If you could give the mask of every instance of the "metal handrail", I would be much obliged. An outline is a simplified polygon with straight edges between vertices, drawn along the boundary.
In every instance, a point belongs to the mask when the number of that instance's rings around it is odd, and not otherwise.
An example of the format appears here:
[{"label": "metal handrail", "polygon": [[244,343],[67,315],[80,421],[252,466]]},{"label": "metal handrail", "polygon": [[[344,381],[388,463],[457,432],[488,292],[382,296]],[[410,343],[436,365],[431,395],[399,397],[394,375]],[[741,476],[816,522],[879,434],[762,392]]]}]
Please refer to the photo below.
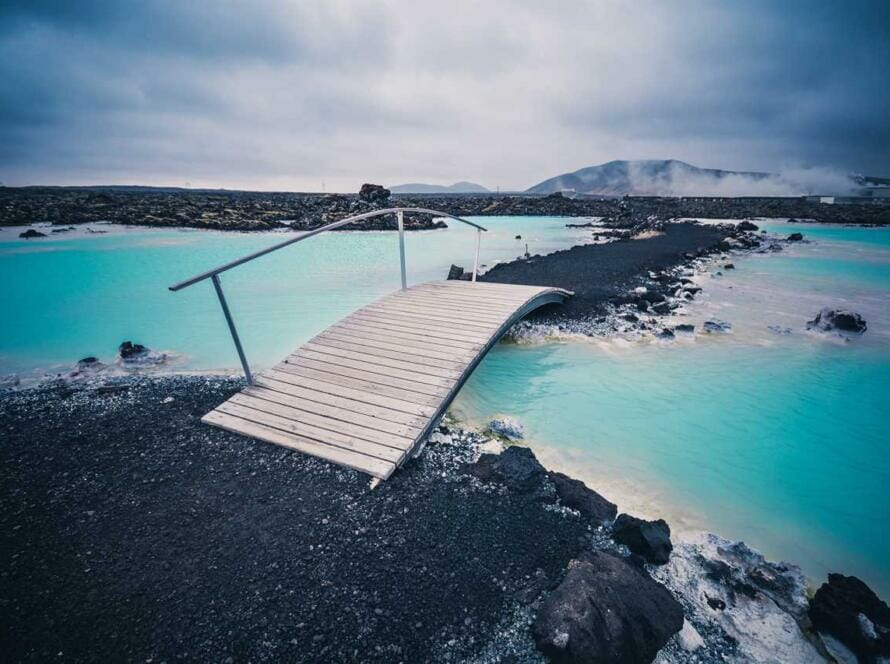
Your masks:
[{"label": "metal handrail", "polygon": [[285,247],[346,225],[374,217],[396,213],[399,236],[401,283],[402,291],[407,288],[403,216],[405,212],[425,214],[451,219],[464,223],[477,229],[474,263],[471,281],[476,282],[478,270],[481,233],[488,230],[478,224],[448,213],[424,208],[407,207],[376,210],[349,217],[303,233],[297,236],[255,252],[170,286],[168,290],[177,291],[207,279],[211,279],[231,334],[248,383],[253,384],[253,378],[232,317],[224,295],[219,275],[223,272]]}]

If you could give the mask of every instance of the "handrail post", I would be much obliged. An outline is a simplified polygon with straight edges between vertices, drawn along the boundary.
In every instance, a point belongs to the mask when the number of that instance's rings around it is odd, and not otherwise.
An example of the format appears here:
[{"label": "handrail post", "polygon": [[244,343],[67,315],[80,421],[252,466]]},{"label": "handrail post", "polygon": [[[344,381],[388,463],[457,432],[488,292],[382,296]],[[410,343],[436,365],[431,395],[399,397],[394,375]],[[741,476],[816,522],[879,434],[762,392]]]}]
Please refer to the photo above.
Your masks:
[{"label": "handrail post", "polygon": [[404,228],[403,211],[398,209],[397,216],[399,239],[400,259],[401,281],[401,288],[404,292],[407,288],[406,271],[405,241],[404,238]]},{"label": "handrail post", "polygon": [[211,278],[232,337],[245,375],[249,384],[253,386],[253,378],[229,309],[223,293],[221,283],[218,274],[214,274]]},{"label": "handrail post", "polygon": [[476,282],[479,262],[480,247],[481,239],[481,229],[476,230],[477,235],[476,239],[474,264],[472,276],[472,282]]}]

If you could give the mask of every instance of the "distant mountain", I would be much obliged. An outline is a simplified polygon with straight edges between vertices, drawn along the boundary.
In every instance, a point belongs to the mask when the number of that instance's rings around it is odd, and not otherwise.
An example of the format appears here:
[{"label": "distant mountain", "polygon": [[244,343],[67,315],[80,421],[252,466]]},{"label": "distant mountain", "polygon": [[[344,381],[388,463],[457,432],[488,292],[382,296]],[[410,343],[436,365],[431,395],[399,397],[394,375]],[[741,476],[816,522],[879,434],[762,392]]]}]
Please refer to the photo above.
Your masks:
[{"label": "distant mountain", "polygon": [[389,188],[392,193],[399,194],[425,194],[448,193],[490,193],[490,190],[480,185],[471,182],[461,181],[448,186],[422,183],[411,183],[393,186]]},{"label": "distant mountain", "polygon": [[[529,193],[547,194],[559,191],[573,190],[577,193],[614,196],[633,195],[737,195],[754,194],[763,189],[763,185],[777,176],[768,173],[732,171],[700,168],[681,161],[667,160],[612,161],[550,178],[528,189]],[[750,192],[743,191],[750,187]]]}]

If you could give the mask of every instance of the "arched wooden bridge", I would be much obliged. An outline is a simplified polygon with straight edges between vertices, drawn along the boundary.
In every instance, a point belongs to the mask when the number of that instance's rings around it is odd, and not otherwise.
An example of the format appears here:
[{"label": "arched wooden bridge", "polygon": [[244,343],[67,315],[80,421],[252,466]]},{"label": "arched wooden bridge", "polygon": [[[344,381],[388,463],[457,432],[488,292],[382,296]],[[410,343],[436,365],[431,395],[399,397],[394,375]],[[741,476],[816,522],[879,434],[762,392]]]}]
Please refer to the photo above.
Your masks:
[{"label": "arched wooden bridge", "polygon": [[[460,388],[491,347],[506,333],[510,326],[538,307],[564,301],[571,293],[557,288],[476,282],[481,226],[446,213],[418,208],[393,208],[355,216],[298,236],[170,287],[175,291],[211,278],[250,385],[201,418],[208,424],[307,453],[385,479],[416,451],[439,421]],[[399,230],[402,288],[358,310],[310,340],[274,367],[254,376],[250,370],[222,290],[219,274],[267,253],[328,230],[374,216],[396,213]],[[406,287],[402,213],[409,211],[449,218],[474,226],[478,231],[472,281],[441,281]]]}]

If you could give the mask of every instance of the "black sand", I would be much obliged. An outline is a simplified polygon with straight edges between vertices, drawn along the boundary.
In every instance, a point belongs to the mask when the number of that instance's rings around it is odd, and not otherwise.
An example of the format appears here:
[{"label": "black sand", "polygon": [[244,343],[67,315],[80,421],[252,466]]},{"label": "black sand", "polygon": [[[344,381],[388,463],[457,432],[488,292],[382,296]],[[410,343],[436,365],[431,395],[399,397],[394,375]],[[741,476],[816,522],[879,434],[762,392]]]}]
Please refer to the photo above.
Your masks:
[{"label": "black sand", "polygon": [[606,244],[578,246],[541,257],[537,256],[527,260],[519,260],[495,266],[481,277],[482,281],[559,287],[574,291],[575,295],[565,306],[543,309],[541,315],[580,319],[600,312],[603,305],[613,298],[622,296],[650,271],[657,272],[674,266],[687,260],[686,254],[702,254],[713,250],[730,233],[724,228],[686,223],[665,224],[664,234],[644,240],[622,240]]},{"label": "black sand", "polygon": [[496,629],[533,587],[537,570],[556,580],[571,558],[589,546],[590,531],[577,519],[504,489],[484,485],[455,471],[468,446],[435,445],[373,492],[366,477],[270,444],[250,440],[199,424],[199,417],[241,387],[235,379],[178,378],[121,380],[124,391],[102,394],[93,389],[39,389],[0,395],[0,607],[0,652],[2,661],[151,661],[181,659],[219,661],[397,661],[462,660],[490,649],[535,655],[525,621],[512,637]]}]

